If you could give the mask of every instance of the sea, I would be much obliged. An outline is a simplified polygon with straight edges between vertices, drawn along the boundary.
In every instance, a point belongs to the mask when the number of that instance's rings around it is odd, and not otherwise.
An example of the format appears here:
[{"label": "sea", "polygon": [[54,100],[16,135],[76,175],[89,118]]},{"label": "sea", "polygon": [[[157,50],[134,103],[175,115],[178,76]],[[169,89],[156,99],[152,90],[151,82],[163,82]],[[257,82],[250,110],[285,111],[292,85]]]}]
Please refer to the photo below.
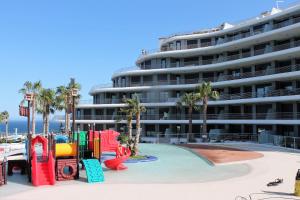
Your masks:
[{"label": "sea", "polygon": [[[9,126],[9,134],[11,135],[16,133],[22,135],[27,134],[27,121],[22,120],[17,120],[15,121],[9,121],[8,128]],[[55,121],[50,121],[49,128],[49,132],[53,132],[55,133],[60,132],[62,126],[63,127],[64,127],[64,123],[62,123]],[[43,122],[41,121],[36,121],[36,133],[42,133],[43,129]],[[4,133],[5,133],[6,127],[4,123],[0,123],[0,135]]]}]

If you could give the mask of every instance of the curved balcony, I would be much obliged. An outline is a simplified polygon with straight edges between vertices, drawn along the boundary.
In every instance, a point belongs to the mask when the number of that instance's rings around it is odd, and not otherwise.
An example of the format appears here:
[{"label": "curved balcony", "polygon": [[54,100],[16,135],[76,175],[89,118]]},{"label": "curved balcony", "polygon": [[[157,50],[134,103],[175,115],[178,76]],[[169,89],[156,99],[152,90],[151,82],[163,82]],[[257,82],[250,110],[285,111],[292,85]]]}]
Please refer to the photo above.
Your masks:
[{"label": "curved balcony", "polygon": [[[244,92],[227,94],[225,93],[221,93],[219,99],[217,100],[212,100],[209,102],[214,102],[214,104],[218,104],[219,101],[236,100],[254,99],[259,98],[275,97],[290,96],[300,95],[300,88],[296,88],[294,89],[285,89],[271,90],[263,92]],[[96,101],[98,102],[93,102],[93,100],[81,101],[79,105],[78,104],[78,108],[85,107],[87,106],[85,105],[93,105],[94,107],[98,107],[95,105],[108,105],[107,107],[111,107],[109,105],[114,104],[118,104],[123,105],[123,99],[117,98],[113,98],[115,99],[103,99]],[[157,98],[140,98],[141,103],[145,104],[166,103],[170,106],[176,106],[176,102],[177,102],[181,99],[178,97],[159,97]],[[289,99],[285,100],[289,102]],[[222,105],[222,102],[220,102],[220,105]],[[266,102],[268,101],[263,101]]]},{"label": "curved balcony", "polygon": [[[207,114],[207,119],[210,120],[299,120],[300,118],[300,113],[296,112],[270,112],[266,113],[229,113],[211,114]],[[166,113],[162,114],[144,114],[141,116],[141,120],[189,120],[189,115],[187,114],[173,114]],[[79,115],[76,120],[116,120],[114,121],[126,120],[126,116],[117,114],[115,115]],[[193,120],[203,120],[203,114],[193,114],[192,117]]]},{"label": "curved balcony", "polygon": [[300,16],[298,16],[291,19],[275,24],[274,23],[272,27],[270,26],[265,26],[261,28],[255,29],[254,31],[250,32],[240,32],[239,34],[235,34],[230,37],[227,37],[214,42],[208,42],[186,45],[180,45],[180,48],[175,46],[163,46],[159,49],[146,50],[142,50],[142,53],[139,58],[140,59],[151,54],[164,52],[171,51],[176,51],[192,49],[199,48],[203,48],[211,46],[215,46],[239,40],[246,38],[275,30],[289,26],[300,22]]},{"label": "curved balcony", "polygon": [[291,72],[300,71],[300,64],[295,64],[297,65],[291,65],[279,67],[272,68],[270,67],[266,67],[268,68],[264,70],[260,70],[253,72],[239,73],[228,75],[220,75],[217,77],[210,77],[190,79],[165,80],[151,81],[137,82],[133,82],[129,83],[126,85],[120,85],[116,84],[115,87],[128,87],[147,86],[151,86],[172,85],[193,84],[199,84],[205,81],[206,82],[218,82],[235,80],[249,78],[255,77],[262,76],[277,74]]},{"label": "curved balcony", "polygon": [[272,47],[268,45],[265,46],[265,48],[257,49],[253,50],[253,55],[250,51],[248,52],[243,52],[239,54],[235,54],[226,56],[220,54],[218,58],[208,59],[197,61],[186,62],[178,63],[170,63],[169,65],[163,66],[158,65],[154,66],[146,65],[141,66],[141,70],[157,69],[172,68],[185,67],[198,66],[214,64],[237,60],[266,54],[279,51],[288,49],[300,46],[300,40],[296,40],[293,44],[289,42],[290,43],[279,44],[281,45],[275,45]]},{"label": "curved balcony", "polygon": [[276,57],[284,54],[288,54],[294,58],[296,51],[300,46],[300,40],[296,40],[292,43],[286,43],[278,45],[270,46],[266,46],[265,48],[253,50],[253,52],[243,52],[239,54],[235,54],[227,56],[222,56],[220,54],[218,58],[210,59],[203,59],[198,61],[184,62],[169,63],[164,66],[158,65],[152,66],[148,65],[144,65],[140,68],[136,67],[129,67],[132,69],[134,68],[138,70],[127,71],[125,70],[129,68],[125,68],[119,73],[114,73],[112,77],[114,79],[121,76],[139,75],[146,74],[148,75],[152,73],[157,73],[161,74],[166,73],[177,73],[189,71],[193,72],[201,70],[209,71],[208,68],[211,71],[219,69],[220,67],[223,68],[228,65],[236,65],[239,63],[252,63],[257,60],[260,60],[260,62],[263,62],[261,56],[266,56],[266,59],[270,59],[274,57],[274,53],[276,52]]}]

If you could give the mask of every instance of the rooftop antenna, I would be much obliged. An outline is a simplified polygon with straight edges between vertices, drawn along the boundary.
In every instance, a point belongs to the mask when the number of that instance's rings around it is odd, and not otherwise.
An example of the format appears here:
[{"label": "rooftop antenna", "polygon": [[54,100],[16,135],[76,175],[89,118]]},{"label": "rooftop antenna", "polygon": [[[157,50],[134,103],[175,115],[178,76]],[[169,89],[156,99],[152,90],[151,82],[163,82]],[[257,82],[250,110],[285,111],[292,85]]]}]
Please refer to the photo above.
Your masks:
[{"label": "rooftop antenna", "polygon": [[284,3],[284,0],[277,0],[276,3],[276,8],[279,9],[280,9],[279,6],[280,3]]}]

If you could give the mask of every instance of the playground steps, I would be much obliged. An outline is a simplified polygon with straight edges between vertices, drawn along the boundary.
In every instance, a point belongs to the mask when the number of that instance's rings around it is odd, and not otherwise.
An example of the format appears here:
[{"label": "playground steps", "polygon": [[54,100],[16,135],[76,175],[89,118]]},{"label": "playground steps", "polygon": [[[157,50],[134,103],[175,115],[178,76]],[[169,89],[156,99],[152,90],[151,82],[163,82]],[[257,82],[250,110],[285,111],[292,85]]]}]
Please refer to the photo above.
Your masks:
[{"label": "playground steps", "polygon": [[83,160],[83,164],[84,164],[88,181],[88,183],[104,182],[104,176],[101,164],[100,163],[97,159],[86,159],[88,160]]},{"label": "playground steps", "polygon": [[47,163],[42,163],[38,164],[40,169],[39,174],[39,183],[42,185],[51,185],[50,177],[50,173]]}]

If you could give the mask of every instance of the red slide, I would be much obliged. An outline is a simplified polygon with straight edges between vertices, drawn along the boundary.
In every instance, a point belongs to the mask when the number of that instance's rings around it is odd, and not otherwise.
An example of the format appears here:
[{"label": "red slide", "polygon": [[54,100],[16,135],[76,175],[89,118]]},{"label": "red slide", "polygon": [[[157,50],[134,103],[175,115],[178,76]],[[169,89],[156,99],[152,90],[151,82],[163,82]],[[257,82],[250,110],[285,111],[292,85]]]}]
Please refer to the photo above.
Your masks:
[{"label": "red slide", "polygon": [[124,170],[128,168],[122,163],[124,162],[128,159],[131,154],[131,152],[129,148],[121,147],[120,146],[121,150],[117,153],[117,155],[115,159],[107,160],[104,163],[107,168],[114,170]]},{"label": "red slide", "polygon": [[[34,186],[47,185],[54,185],[55,183],[55,162],[51,151],[50,150],[48,154],[48,148],[47,150],[48,144],[48,140],[45,138],[40,136],[36,136],[32,141],[31,146],[31,152],[32,158],[31,162],[32,166],[31,170],[32,174],[31,173],[32,179],[32,183]],[[34,147],[36,143],[41,143],[43,146],[43,151],[42,156],[38,157]]]}]

